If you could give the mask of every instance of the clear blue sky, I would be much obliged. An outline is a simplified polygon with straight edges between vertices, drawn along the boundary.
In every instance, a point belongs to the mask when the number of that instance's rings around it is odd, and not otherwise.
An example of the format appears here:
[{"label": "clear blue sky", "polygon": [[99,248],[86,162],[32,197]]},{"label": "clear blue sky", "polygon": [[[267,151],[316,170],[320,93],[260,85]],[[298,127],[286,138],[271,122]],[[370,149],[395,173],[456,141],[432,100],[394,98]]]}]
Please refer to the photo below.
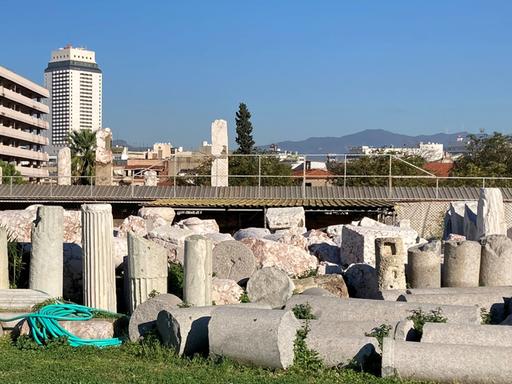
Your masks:
[{"label": "clear blue sky", "polygon": [[219,117],[229,121],[230,139],[234,142],[234,114],[240,101],[246,102],[253,115],[254,137],[259,145],[285,140],[296,140],[314,136],[339,136],[361,130],[382,128],[401,133],[416,134],[467,130],[475,132],[482,127],[489,131],[512,132],[512,0],[437,0],[421,1],[365,0],[301,1],[297,0],[239,1],[133,1],[129,0],[45,1],[20,1],[0,0],[4,35],[0,48],[0,64],[41,83],[51,50],[69,43],[94,49],[104,74],[104,125],[112,128],[115,136],[136,144],[169,141],[174,145],[195,147],[204,139],[209,139],[210,122]]}]

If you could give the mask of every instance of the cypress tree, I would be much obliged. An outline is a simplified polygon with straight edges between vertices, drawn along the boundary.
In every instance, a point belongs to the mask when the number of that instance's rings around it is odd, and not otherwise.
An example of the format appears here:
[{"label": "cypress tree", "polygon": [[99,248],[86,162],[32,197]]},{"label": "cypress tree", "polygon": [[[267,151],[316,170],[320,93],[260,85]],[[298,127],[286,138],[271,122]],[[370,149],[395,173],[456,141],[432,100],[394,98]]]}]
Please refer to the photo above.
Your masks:
[{"label": "cypress tree", "polygon": [[255,143],[252,136],[252,124],[250,120],[251,114],[248,109],[245,103],[240,103],[238,112],[236,112],[236,135],[237,133],[236,142],[239,147],[236,152],[240,154],[249,154],[253,153]]}]

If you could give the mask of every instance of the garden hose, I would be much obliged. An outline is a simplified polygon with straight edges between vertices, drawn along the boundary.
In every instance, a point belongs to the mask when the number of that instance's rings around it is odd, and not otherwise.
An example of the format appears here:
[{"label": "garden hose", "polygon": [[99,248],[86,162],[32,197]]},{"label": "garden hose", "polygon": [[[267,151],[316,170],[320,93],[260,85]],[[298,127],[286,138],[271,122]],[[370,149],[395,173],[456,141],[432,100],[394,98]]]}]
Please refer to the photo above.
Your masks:
[{"label": "garden hose", "polygon": [[74,347],[87,346],[105,347],[122,345],[122,341],[118,338],[98,339],[84,339],[76,336],[69,332],[60,325],[58,321],[81,321],[93,319],[95,313],[111,313],[103,310],[96,309],[81,305],[57,302],[57,303],[44,306],[39,311],[6,319],[0,318],[0,322],[4,322],[17,320],[26,319],[30,327],[32,337],[38,345],[45,345],[47,341],[57,339],[63,337],[67,338],[69,345]]}]

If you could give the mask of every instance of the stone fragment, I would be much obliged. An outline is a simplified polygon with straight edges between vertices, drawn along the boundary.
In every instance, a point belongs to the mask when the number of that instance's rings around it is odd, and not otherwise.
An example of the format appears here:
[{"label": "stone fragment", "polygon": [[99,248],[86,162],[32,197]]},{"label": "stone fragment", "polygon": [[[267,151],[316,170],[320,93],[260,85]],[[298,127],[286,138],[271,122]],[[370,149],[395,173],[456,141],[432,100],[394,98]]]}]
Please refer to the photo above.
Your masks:
[{"label": "stone fragment", "polygon": [[363,264],[351,264],[345,271],[343,275],[345,283],[346,283],[350,297],[366,299],[380,299],[381,297],[378,287],[378,283],[377,272],[375,268],[367,264],[361,263]]},{"label": "stone fragment", "polygon": [[307,251],[308,249],[308,242],[303,233],[303,228],[289,228],[291,229],[278,230],[271,234],[264,237],[264,239],[278,242],[298,247]]},{"label": "stone fragment", "polygon": [[339,224],[337,225],[332,225],[327,227],[326,230],[327,235],[340,247],[341,247],[342,239],[342,231],[344,226],[343,224]]},{"label": "stone fragment", "polygon": [[166,248],[168,252],[168,261],[183,264],[184,250],[185,239],[195,233],[188,229],[184,229],[173,226],[161,226],[154,229],[147,234],[146,238]]},{"label": "stone fragment", "polygon": [[157,186],[158,184],[158,176],[156,171],[152,170],[148,170],[143,173],[144,181],[144,186]]},{"label": "stone fragment", "polygon": [[162,294],[149,299],[137,307],[130,317],[129,326],[129,339],[132,341],[137,341],[147,333],[155,329],[157,317],[159,312],[164,310],[168,311],[178,307],[182,304],[182,300],[176,296],[171,294]]},{"label": "stone fragment", "polygon": [[224,233],[207,233],[203,235],[212,241],[213,245],[215,246],[220,243],[222,242],[229,241],[233,241],[234,239],[230,234]]},{"label": "stone fragment", "polygon": [[303,207],[286,207],[284,208],[268,208],[265,215],[266,222],[269,229],[272,230],[284,229],[300,227],[305,227],[305,212]]},{"label": "stone fragment", "polygon": [[29,289],[0,289],[0,307],[2,310],[22,312],[23,311],[31,311],[33,306],[40,303],[46,301],[52,297],[47,294],[40,291]]},{"label": "stone fragment", "polygon": [[441,284],[441,242],[436,240],[423,245],[415,247],[411,247],[408,251],[408,256],[407,277],[408,285],[412,288],[440,288]]},{"label": "stone fragment", "polygon": [[273,308],[281,308],[292,295],[295,287],[293,282],[284,271],[274,267],[265,267],[253,273],[247,284],[247,293],[251,302],[268,304]]},{"label": "stone fragment", "polygon": [[304,290],[302,293],[306,295],[313,296],[333,297],[335,297],[337,296],[333,294],[325,289],[317,287],[314,287]]},{"label": "stone fragment", "polygon": [[[300,324],[291,311],[237,308],[229,307],[220,307],[213,312],[209,325],[208,331],[210,354],[214,356],[223,356],[243,364],[248,364],[260,367],[270,368],[285,369],[292,365],[294,358],[294,342]],[[240,342],[246,340],[251,342]]]},{"label": "stone fragment", "polygon": [[237,231],[233,236],[235,240],[241,240],[247,238],[252,238],[261,239],[265,237],[270,234],[270,231],[266,228],[262,228],[251,227],[247,228],[244,228]]},{"label": "stone fragment", "polygon": [[212,244],[210,240],[200,235],[192,235],[185,239],[184,272],[183,294],[184,300],[188,305],[199,306],[211,305],[212,301]]},{"label": "stone fragment", "polygon": [[143,238],[129,231],[128,236],[128,269],[129,297],[129,309],[132,314],[136,307],[148,299],[153,292],[157,292],[158,294],[167,293],[167,285],[168,267],[166,250],[162,247]]},{"label": "stone fragment", "polygon": [[166,222],[170,223],[174,220],[175,212],[173,208],[167,207],[144,207],[139,209],[138,214],[142,218],[147,220],[153,218],[159,217],[165,220]]},{"label": "stone fragment", "polygon": [[447,239],[448,234],[453,234],[464,235],[464,214],[465,206],[466,202],[462,201],[453,201],[455,202],[450,202],[449,207],[445,215],[444,224],[444,239]]},{"label": "stone fragment", "polygon": [[348,298],[349,296],[348,290],[344,280],[341,275],[333,274],[328,275],[321,275],[315,276],[299,279],[292,279],[295,286],[294,293],[306,293],[305,291],[310,289],[317,288],[323,289],[327,291],[332,295],[342,298]]},{"label": "stone fragment", "polygon": [[119,228],[118,237],[127,237],[128,232],[132,232],[140,236],[144,236],[147,234],[146,223],[144,219],[140,217],[136,216],[128,216],[123,222]]},{"label": "stone fragment", "polygon": [[224,187],[228,186],[229,162],[227,156],[229,152],[228,143],[227,121],[221,119],[217,119],[211,123],[211,134],[212,140],[211,153],[214,158],[211,164],[211,187]]},{"label": "stone fragment", "polygon": [[219,243],[213,249],[212,255],[213,263],[213,272],[216,277],[223,279],[230,279],[239,282],[248,279],[256,270],[256,260],[251,249],[241,242],[233,240]]},{"label": "stone fragment", "polygon": [[249,247],[252,251],[257,261],[257,267],[262,267],[273,266],[281,269],[291,276],[301,276],[315,270],[318,266],[318,260],[303,249],[293,246],[269,240],[250,238],[242,239],[242,243]]},{"label": "stone fragment", "polygon": [[58,206],[40,206],[37,211],[37,216],[32,227],[32,244],[30,264],[29,285],[29,289],[39,290],[45,292],[53,297],[63,297],[63,208]]},{"label": "stone fragment", "polygon": [[59,185],[71,185],[71,152],[69,147],[64,147],[58,151],[57,160],[57,172],[58,176],[57,183]]},{"label": "stone fragment", "polygon": [[460,242],[450,241],[445,242],[444,247],[444,263],[442,277],[442,285],[446,287],[477,287],[479,283],[481,245],[477,242],[468,240]]},{"label": "stone fragment", "polygon": [[505,212],[501,190],[498,188],[481,188],[477,211],[477,239],[491,235],[507,235],[507,226],[505,216]]},{"label": "stone fragment", "polygon": [[310,230],[306,235],[307,240],[307,244],[309,251],[321,261],[326,261],[332,263],[339,264],[341,263],[340,252],[340,248],[338,244],[329,238],[327,234],[321,231],[315,230]]},{"label": "stone fragment", "polygon": [[491,235],[486,237],[482,241],[482,246],[479,282],[481,286],[503,286],[512,285],[512,240],[504,235]]},{"label": "stone fragment", "polygon": [[[86,321],[79,320],[77,321],[59,321],[58,323],[67,331],[80,338],[87,339],[105,339],[114,337],[114,328],[113,319],[106,319],[94,318]],[[26,320],[22,320],[15,325],[11,331],[16,337],[30,334],[30,326]]]},{"label": "stone fragment", "polygon": [[115,273],[112,242],[113,236],[113,226],[112,209],[109,204],[85,204],[81,206],[82,214],[83,263],[84,279],[84,304],[91,307],[102,309],[113,312],[117,312]]},{"label": "stone fragment", "polygon": [[400,378],[442,383],[488,383],[499,384],[509,383],[512,372],[512,367],[510,363],[510,356],[512,348],[506,347],[438,344],[409,342],[385,338],[383,343],[382,366],[382,377],[400,377]]},{"label": "stone fragment", "polygon": [[477,231],[477,209],[478,201],[472,202],[466,202],[464,209],[464,234],[467,240],[477,241],[479,239]]},{"label": "stone fragment", "polygon": [[240,303],[240,298],[244,291],[234,280],[217,278],[216,277],[212,279],[212,301],[215,305],[219,305],[234,304]]},{"label": "stone fragment", "polygon": [[95,165],[95,185],[112,186],[113,171],[112,136],[112,131],[108,128],[103,128],[96,131],[96,142]]},{"label": "stone fragment", "polygon": [[219,233],[219,227],[217,223],[214,219],[207,219],[203,220],[196,217],[191,217],[180,221],[175,225],[181,228],[191,230],[195,234],[199,234],[204,235],[208,233]]},{"label": "stone fragment", "polygon": [[482,325],[460,324],[436,323],[426,323],[423,327],[421,342],[441,344],[453,344],[476,345],[485,346],[512,347],[512,327],[497,325]]},{"label": "stone fragment", "polygon": [[0,289],[9,289],[9,273],[8,269],[9,265],[8,250],[8,240],[7,231],[4,227],[0,227]]},{"label": "stone fragment", "polygon": [[378,281],[378,286],[379,290],[390,289],[405,289],[406,287],[405,271],[404,264],[405,254],[402,239],[400,238],[379,238],[375,240],[376,256],[376,266]]}]

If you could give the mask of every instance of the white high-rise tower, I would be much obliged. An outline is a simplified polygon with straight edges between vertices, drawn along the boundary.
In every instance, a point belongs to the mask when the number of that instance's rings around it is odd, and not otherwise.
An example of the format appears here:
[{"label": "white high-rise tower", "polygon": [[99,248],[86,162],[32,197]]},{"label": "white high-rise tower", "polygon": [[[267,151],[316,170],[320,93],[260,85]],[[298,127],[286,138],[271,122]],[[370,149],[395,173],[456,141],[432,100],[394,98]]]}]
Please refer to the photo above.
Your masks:
[{"label": "white high-rise tower", "polygon": [[80,48],[75,48],[70,45],[52,52],[50,62],[45,70],[44,79],[45,86],[50,92],[49,104],[50,110],[49,118],[50,122],[49,138],[50,144],[49,153],[54,156],[58,149],[68,145],[68,136],[71,131],[82,130],[86,129],[96,131],[102,127],[102,73],[95,60],[95,52]]}]

